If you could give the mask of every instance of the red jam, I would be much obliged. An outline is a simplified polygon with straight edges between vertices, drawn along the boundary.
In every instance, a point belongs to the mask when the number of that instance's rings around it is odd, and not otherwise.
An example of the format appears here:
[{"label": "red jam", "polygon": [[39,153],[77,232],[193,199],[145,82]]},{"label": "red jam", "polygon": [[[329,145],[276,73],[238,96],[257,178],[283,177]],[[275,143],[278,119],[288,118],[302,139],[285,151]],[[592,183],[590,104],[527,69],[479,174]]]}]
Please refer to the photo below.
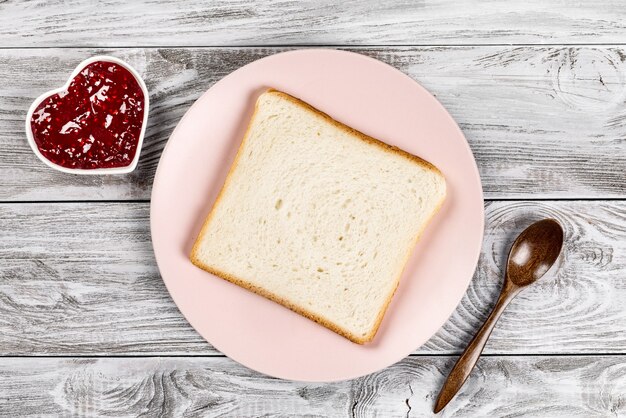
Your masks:
[{"label": "red jam", "polygon": [[43,155],[52,162],[65,168],[84,169],[123,167],[131,164],[135,156],[143,122],[144,112],[144,95],[140,85],[135,78],[126,68],[112,62],[98,61],[88,65],[77,75],[73,78],[67,90],[44,99],[35,110],[30,122],[35,143]]}]

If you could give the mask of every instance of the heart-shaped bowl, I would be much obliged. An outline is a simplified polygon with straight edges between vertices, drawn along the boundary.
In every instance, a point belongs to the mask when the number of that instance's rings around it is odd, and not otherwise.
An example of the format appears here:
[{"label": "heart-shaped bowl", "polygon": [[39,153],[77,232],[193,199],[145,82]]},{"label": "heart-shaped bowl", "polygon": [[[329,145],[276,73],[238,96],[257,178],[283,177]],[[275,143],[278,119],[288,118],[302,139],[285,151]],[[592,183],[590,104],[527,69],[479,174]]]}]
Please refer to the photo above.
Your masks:
[{"label": "heart-shaped bowl", "polygon": [[[115,57],[102,55],[92,57],[85,60],[78,64],[64,85],[58,88],[45,92],[33,101],[27,113],[25,127],[27,139],[35,155],[44,163],[52,168],[65,173],[94,175],[92,174],[123,174],[131,172],[136,168],[138,161],[146,129],[149,110],[149,96],[147,88],[143,80],[137,71],[127,63]],[[31,121],[33,114],[41,103],[50,96],[68,91],[73,79],[86,67],[91,64],[98,61],[114,63],[128,70],[134,77],[141,89],[144,97],[144,110],[141,130],[138,138],[136,151],[134,157],[129,165],[118,167],[97,168],[89,169],[64,167],[51,161],[42,154],[35,141],[31,125]]]}]

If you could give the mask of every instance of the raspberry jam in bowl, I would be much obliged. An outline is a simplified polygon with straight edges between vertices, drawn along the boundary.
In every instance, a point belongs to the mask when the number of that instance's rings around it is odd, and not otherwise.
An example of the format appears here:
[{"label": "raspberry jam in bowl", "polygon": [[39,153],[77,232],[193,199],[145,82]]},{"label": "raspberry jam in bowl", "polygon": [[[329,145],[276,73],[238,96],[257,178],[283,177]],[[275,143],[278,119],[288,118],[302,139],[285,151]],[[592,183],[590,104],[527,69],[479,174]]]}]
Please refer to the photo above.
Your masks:
[{"label": "raspberry jam in bowl", "polygon": [[147,123],[149,100],[147,88],[138,73],[128,64],[116,58],[107,56],[96,56],[80,62],[64,86],[45,93],[35,100],[29,110],[26,120],[26,132],[29,143],[35,154],[47,165],[60,171],[78,174],[121,174],[133,171],[137,164]]}]

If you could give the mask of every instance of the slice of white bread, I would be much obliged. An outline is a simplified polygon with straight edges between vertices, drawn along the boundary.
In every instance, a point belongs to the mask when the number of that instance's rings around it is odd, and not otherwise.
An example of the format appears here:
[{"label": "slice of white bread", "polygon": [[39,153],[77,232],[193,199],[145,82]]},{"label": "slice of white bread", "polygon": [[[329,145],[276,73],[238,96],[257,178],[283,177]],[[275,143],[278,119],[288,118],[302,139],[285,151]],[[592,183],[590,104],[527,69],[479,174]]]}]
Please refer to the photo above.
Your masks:
[{"label": "slice of white bread", "polygon": [[196,266],[281,304],[321,324],[354,342],[362,344],[372,340],[394,293],[407,260],[420,234],[441,205],[446,193],[445,179],[437,168],[415,156],[381,142],[340,123],[296,98],[275,90],[268,90],[257,99],[255,111],[223,187],[197,238],[190,259]]}]

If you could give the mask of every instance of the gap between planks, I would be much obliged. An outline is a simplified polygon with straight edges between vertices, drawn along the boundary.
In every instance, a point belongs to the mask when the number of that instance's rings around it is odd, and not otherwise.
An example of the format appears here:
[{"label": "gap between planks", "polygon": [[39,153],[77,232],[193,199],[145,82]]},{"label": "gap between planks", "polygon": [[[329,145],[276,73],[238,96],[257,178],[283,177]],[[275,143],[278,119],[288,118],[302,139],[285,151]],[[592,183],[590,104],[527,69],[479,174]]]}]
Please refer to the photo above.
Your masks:
[{"label": "gap between planks", "polygon": [[348,44],[344,43],[338,44],[331,44],[327,43],[317,44],[280,44],[214,45],[161,45],[108,45],[104,46],[98,45],[84,45],[69,46],[65,45],[57,46],[0,46],[0,50],[36,50],[59,49],[274,49],[324,48],[347,48],[351,49],[384,48],[427,48],[431,47],[436,48],[458,48],[495,47],[612,47],[621,47],[626,46],[626,43],[611,43],[601,42],[599,43],[486,43],[464,44],[453,43],[449,44],[416,43],[404,44]]},{"label": "gap between planks", "polygon": [[[563,202],[596,201],[618,201],[626,201],[626,196],[622,197],[583,197],[561,198],[557,197],[543,198],[542,197],[536,198],[518,198],[514,197],[508,198],[487,198],[482,200],[485,202]],[[115,203],[124,204],[134,204],[149,203],[152,201],[148,199],[122,200],[117,200],[36,200],[0,201],[0,205],[31,204],[84,204],[82,203],[95,204]]]},{"label": "gap between planks", "polygon": [[[137,359],[150,358],[229,358],[224,354],[189,354],[185,355],[179,354],[96,354],[57,355],[0,355],[0,359],[93,359],[116,359],[114,358],[126,359],[139,358]],[[626,352],[613,353],[597,352],[592,353],[517,353],[513,354],[499,353],[482,353],[480,357],[501,358],[517,358],[530,357],[541,358],[564,357],[575,358],[598,357],[621,357],[626,356]],[[436,357],[445,358],[458,357],[463,353],[460,352],[456,353],[411,353],[404,358]]]}]

